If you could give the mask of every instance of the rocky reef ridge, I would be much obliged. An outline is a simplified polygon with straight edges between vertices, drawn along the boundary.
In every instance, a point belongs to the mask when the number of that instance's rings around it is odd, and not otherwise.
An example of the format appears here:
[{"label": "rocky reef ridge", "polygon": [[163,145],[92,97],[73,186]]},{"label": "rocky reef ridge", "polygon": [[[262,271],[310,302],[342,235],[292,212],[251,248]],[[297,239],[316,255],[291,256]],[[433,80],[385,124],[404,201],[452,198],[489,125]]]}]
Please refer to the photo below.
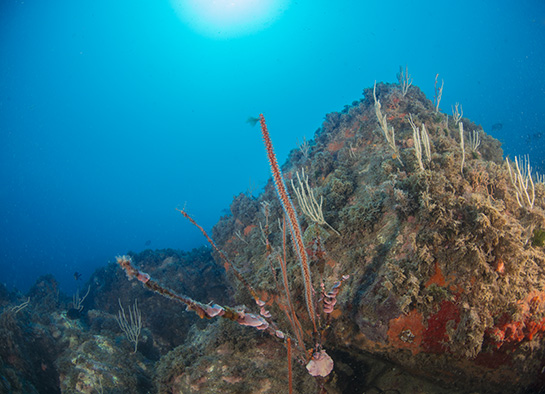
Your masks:
[{"label": "rocky reef ridge", "polygon": [[[150,251],[129,255],[136,266],[148,275],[131,282],[115,263],[96,271],[75,299],[59,294],[54,278],[42,277],[28,294],[29,304],[23,307],[24,297],[0,289],[0,376],[0,392],[83,393],[107,392],[114,393],[189,393],[193,392],[258,393],[288,392],[288,354],[292,355],[292,392],[359,393],[363,392],[522,393],[543,392],[545,312],[545,185],[533,181],[520,160],[521,183],[516,176],[518,161],[505,162],[499,142],[466,118],[454,119],[438,111],[416,86],[404,92],[399,85],[381,83],[364,91],[364,98],[328,115],[313,140],[293,150],[281,170],[298,213],[305,250],[309,260],[316,311],[316,331],[309,317],[303,274],[290,240],[284,240],[283,209],[271,180],[258,196],[242,193],[234,198],[229,214],[221,218],[210,234],[223,254],[256,292],[270,314],[267,318],[284,337],[272,335],[223,319],[200,319],[181,304],[142,287],[150,277],[178,294],[186,294],[216,310],[215,303],[259,314],[252,295],[217,251],[205,247],[188,253],[174,250]],[[143,324],[135,347],[117,323],[121,305],[127,309],[137,298]],[[323,348],[335,363],[332,372],[313,378],[304,366]],[[296,189],[314,197],[323,217],[306,214]],[[285,292],[283,273],[276,256],[284,256],[289,292]],[[299,335],[288,309],[288,294],[301,329]]]}]

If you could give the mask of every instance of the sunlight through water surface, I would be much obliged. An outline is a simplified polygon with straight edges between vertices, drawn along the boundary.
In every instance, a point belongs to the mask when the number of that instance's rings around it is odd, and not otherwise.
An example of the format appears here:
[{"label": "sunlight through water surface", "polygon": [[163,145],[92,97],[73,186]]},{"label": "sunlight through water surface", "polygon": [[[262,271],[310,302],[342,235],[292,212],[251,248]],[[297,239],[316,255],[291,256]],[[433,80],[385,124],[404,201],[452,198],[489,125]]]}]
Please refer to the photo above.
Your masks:
[{"label": "sunlight through water surface", "polygon": [[227,39],[251,34],[267,27],[276,20],[281,13],[287,8],[288,0],[171,0],[175,10],[183,22],[199,33],[217,39]]}]

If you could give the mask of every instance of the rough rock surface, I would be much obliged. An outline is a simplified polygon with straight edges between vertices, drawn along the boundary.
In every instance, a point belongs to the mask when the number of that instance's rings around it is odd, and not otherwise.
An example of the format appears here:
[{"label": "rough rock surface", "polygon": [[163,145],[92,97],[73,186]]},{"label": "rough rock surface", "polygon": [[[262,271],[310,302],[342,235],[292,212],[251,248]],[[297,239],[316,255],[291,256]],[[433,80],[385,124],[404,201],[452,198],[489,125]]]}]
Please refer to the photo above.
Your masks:
[{"label": "rough rock surface", "polygon": [[[543,336],[545,329],[545,256],[543,248],[545,185],[536,183],[534,207],[519,204],[499,142],[463,117],[465,153],[463,158],[459,128],[451,117],[438,113],[417,87],[411,87],[405,98],[396,85],[378,84],[376,93],[388,122],[395,130],[396,152],[388,144],[377,122],[372,89],[364,90],[365,99],[346,107],[342,113],[329,114],[308,150],[294,150],[283,167],[284,178],[291,180],[304,169],[316,196],[322,196],[325,219],[340,235],[324,225],[319,228],[299,211],[309,255],[312,260],[312,273],[316,292],[323,281],[327,289],[344,274],[351,277],[343,286],[331,324],[323,324],[323,346],[330,351],[343,351],[352,356],[365,352],[382,356],[419,375],[465,389],[514,392],[526,387],[539,387],[544,365]],[[277,220],[283,216],[273,185],[269,184],[258,198],[241,195],[233,201],[232,216],[224,217],[214,229],[214,238],[254,284],[264,292],[263,298],[279,298],[267,257],[262,230],[266,222],[261,205],[269,206],[269,240],[275,249],[282,246]],[[423,170],[418,164],[409,113],[417,127],[425,124],[430,137],[431,157],[429,161],[423,158]],[[289,266],[294,286],[292,296],[297,301],[299,316],[308,330],[300,270],[293,255]],[[473,151],[468,142],[474,131],[479,133],[481,144]],[[247,303],[242,287],[235,296]]]},{"label": "rough rock surface", "polygon": [[[318,319],[316,336],[309,318],[301,269],[289,241],[283,241],[282,209],[271,181],[257,198],[243,193],[233,199],[231,214],[221,218],[211,233],[218,246],[259,295],[271,317],[266,320],[291,341],[294,393],[545,393],[545,252],[545,185],[536,182],[533,208],[516,193],[499,143],[467,119],[462,119],[466,154],[462,153],[460,131],[453,119],[435,111],[434,105],[414,86],[403,96],[398,85],[378,84],[376,94],[389,126],[395,129],[395,147],[388,143],[377,121],[372,89],[365,89],[363,98],[338,113],[329,114],[312,142],[292,151],[282,170],[293,198],[291,184],[304,170],[318,203],[321,199],[325,223],[317,224],[304,214],[295,198],[310,266]],[[222,319],[200,319],[182,304],[145,289],[138,280],[129,281],[121,268],[111,264],[98,270],[73,298],[61,294],[53,277],[42,277],[25,297],[0,287],[0,393],[215,393],[288,393],[287,339]],[[161,250],[130,254],[136,266],[162,285],[205,304],[212,302],[259,315],[259,310],[245,285],[240,282],[216,252],[204,247],[190,252]],[[126,309],[137,300],[143,318],[137,351],[116,322],[122,304]],[[325,377],[312,378],[305,367],[314,354],[325,350],[334,363],[333,371]],[[421,168],[414,151],[417,143],[408,120],[410,115],[419,129],[424,123],[429,133],[431,157],[423,156]],[[294,331],[279,262],[286,255],[289,294],[303,331],[299,339]],[[473,150],[468,137],[480,136],[480,145]],[[334,284],[349,275],[339,286]]]}]

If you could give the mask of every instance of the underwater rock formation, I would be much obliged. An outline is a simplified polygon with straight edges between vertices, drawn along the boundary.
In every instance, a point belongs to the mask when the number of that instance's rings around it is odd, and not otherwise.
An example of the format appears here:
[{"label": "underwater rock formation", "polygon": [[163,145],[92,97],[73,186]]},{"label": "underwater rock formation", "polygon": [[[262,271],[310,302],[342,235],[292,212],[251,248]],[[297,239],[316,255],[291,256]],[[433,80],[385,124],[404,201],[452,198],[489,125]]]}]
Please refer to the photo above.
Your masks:
[{"label": "underwater rock formation", "polygon": [[[285,179],[297,179],[296,173],[304,170],[316,196],[322,196],[324,218],[340,235],[325,226],[319,227],[299,211],[316,291],[322,281],[327,289],[343,275],[350,275],[338,297],[336,312],[321,333],[325,349],[344,351],[354,356],[363,351],[384,357],[414,373],[457,387],[494,392],[516,392],[522,388],[539,386],[544,365],[543,334],[545,330],[545,255],[539,235],[545,228],[545,188],[543,184],[535,184],[535,205],[531,208],[519,203],[499,142],[467,119],[461,118],[462,127],[436,109],[417,87],[411,87],[405,97],[397,85],[377,84],[376,94],[389,125],[395,129],[396,152],[387,142],[378,124],[372,89],[364,90],[365,97],[340,113],[328,114],[308,152],[294,149],[282,169]],[[281,231],[277,222],[283,213],[270,181],[263,193],[256,198],[240,195],[233,202],[232,215],[222,218],[213,231],[213,238],[252,283],[275,305],[281,297],[275,283],[281,280],[272,276],[261,228],[270,222],[268,239],[273,248],[282,246]],[[307,330],[312,329],[305,310],[303,281],[296,265],[296,256],[292,255],[289,269],[299,317]],[[429,134],[431,157],[420,166],[415,151],[415,140],[409,114],[417,127],[424,125]],[[252,304],[240,285],[235,295],[237,301]],[[473,148],[467,143],[476,131],[481,144]],[[264,204],[268,207],[268,220],[259,208]],[[281,312],[270,306],[273,316],[281,316]],[[466,142],[463,153],[460,129]]]},{"label": "underwater rock formation", "polygon": [[[162,297],[146,290],[134,283],[126,280],[125,275],[114,263],[104,268],[98,270],[91,276],[91,291],[88,299],[88,308],[101,310],[117,316],[119,309],[119,300],[126,305],[132,304],[136,299],[145,321],[145,327],[153,333],[154,352],[158,352],[162,355],[184,342],[191,326],[198,325],[203,328],[207,323],[190,313],[184,313],[185,308]],[[160,250],[146,250],[138,254],[128,253],[139,266],[155,277],[160,278],[161,283],[177,291],[190,293],[197,299],[209,301],[214,300],[232,304],[232,291],[226,280],[224,269],[215,263],[208,248],[201,247],[190,252],[185,252],[172,249]]]},{"label": "underwater rock formation", "polygon": [[[204,328],[208,324],[192,314],[184,312],[183,308],[126,280],[123,272],[113,263],[96,271],[80,292],[70,297],[59,292],[58,285],[51,275],[39,278],[26,297],[9,292],[0,284],[0,393],[124,393],[153,393],[156,385],[153,376],[158,360],[174,348],[184,343],[190,329]],[[201,248],[188,252],[173,250],[148,250],[138,254],[130,253],[136,262],[177,289],[184,289],[206,299],[230,300],[230,292],[223,269],[215,264],[208,249]],[[137,299],[143,322],[136,351],[116,320],[119,310],[119,299],[126,305]]]},{"label": "underwater rock formation", "polygon": [[[466,118],[456,121],[437,110],[417,87],[411,86],[404,95],[399,85],[378,84],[375,89],[365,89],[363,99],[327,116],[312,142],[293,150],[281,170],[299,217],[314,295],[316,330],[308,309],[308,287],[288,238],[281,205],[272,180],[257,198],[243,193],[234,198],[230,214],[221,218],[211,232],[218,249],[202,248],[187,252],[160,249],[127,256],[142,271],[134,270],[137,281],[128,281],[122,269],[113,263],[96,271],[80,293],[71,298],[60,293],[53,277],[41,277],[25,298],[0,287],[0,393],[199,393],[289,393],[288,374],[293,374],[293,393],[425,392],[430,393],[544,393],[545,341],[545,185],[518,184],[504,159],[500,143]],[[143,326],[135,346],[118,324],[119,304],[130,305],[138,300]],[[176,302],[156,294],[166,289],[198,301],[201,319]],[[144,288],[153,278],[156,293]],[[229,315],[231,321],[210,318]],[[429,153],[424,141],[429,136]]]}]

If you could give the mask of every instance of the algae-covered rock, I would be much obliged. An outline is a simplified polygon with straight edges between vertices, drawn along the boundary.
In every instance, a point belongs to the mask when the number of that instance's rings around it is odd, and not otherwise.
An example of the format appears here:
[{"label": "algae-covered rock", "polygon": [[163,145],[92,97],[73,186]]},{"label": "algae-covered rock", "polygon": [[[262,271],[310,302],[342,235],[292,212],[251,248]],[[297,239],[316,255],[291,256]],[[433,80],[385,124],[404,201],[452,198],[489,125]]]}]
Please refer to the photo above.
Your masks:
[{"label": "algae-covered rock", "polygon": [[[542,230],[545,226],[545,185],[535,183],[535,203],[530,207],[517,193],[499,143],[468,119],[462,118],[459,124],[444,114],[435,112],[435,107],[417,87],[411,87],[404,97],[397,85],[377,84],[376,95],[389,126],[395,129],[395,150],[388,142],[377,121],[372,89],[364,90],[365,99],[346,107],[342,113],[328,114],[322,128],[317,132],[306,160],[296,160],[293,153],[283,167],[284,177],[293,180],[304,168],[316,196],[323,197],[323,215],[340,236],[324,226],[327,236],[318,231],[305,231],[315,224],[299,210],[316,293],[321,283],[328,287],[343,275],[351,275],[339,294],[335,315],[322,315],[320,343],[332,354],[341,350],[355,357],[363,352],[386,358],[415,374],[462,389],[475,389],[485,392],[521,392],[539,387],[542,374],[545,324],[545,255],[542,245]],[[272,285],[281,281],[279,267],[270,267],[264,236],[273,250],[282,249],[281,226],[273,224],[283,217],[271,182],[256,202],[270,206],[268,218],[255,209],[255,200],[245,211],[238,200],[232,216],[222,218],[214,230],[220,240],[228,239],[221,229],[233,228],[239,222],[257,229],[265,229],[265,222],[274,223],[258,236],[219,242],[220,246],[248,276],[250,283],[265,285],[266,298],[272,300],[270,309],[281,325],[290,325],[282,316],[282,288]],[[311,327],[305,308],[303,283],[296,256],[288,253],[293,297],[300,320],[308,331]],[[414,136],[409,117],[419,129],[424,125],[429,134],[430,156],[423,156],[421,167],[417,159]],[[235,298],[243,299],[244,287],[238,286]],[[333,382],[340,372],[335,369],[330,378]],[[481,144],[471,142],[477,135]]]},{"label": "algae-covered rock", "polygon": [[[283,345],[259,334],[255,330],[238,326],[228,321],[221,320],[210,324],[205,330],[192,329],[190,337],[186,344],[178,347],[162,358],[157,368],[157,380],[160,394],[179,393],[287,393],[288,369],[286,350]],[[294,368],[294,392],[310,393],[315,391],[315,381],[301,368]]]},{"label": "algae-covered rock", "polygon": [[121,347],[108,337],[97,335],[86,336],[81,342],[74,343],[56,360],[60,378],[60,388],[63,393],[75,393],[90,394],[106,392],[111,393],[146,393],[153,388],[151,377],[151,368],[139,354],[131,354],[126,348]]},{"label": "algae-covered rock", "polygon": [[[374,92],[387,122],[394,130],[393,144],[378,124],[372,88],[341,112],[329,114],[313,139],[291,153],[281,170],[298,213],[303,246],[297,253],[272,180],[257,197],[242,193],[234,198],[230,214],[221,218],[211,233],[217,245],[185,252],[170,249],[129,253],[135,265],[129,282],[122,269],[113,264],[96,271],[85,286],[90,291],[70,298],[61,294],[53,277],[41,277],[26,299],[0,288],[0,392],[127,393],[288,393],[291,369],[293,393],[526,393],[543,392],[545,328],[545,252],[543,246],[545,223],[545,185],[527,181],[527,197],[503,158],[499,142],[465,117],[459,123],[439,112],[417,87],[411,87],[404,97],[398,85],[378,84]],[[120,305],[133,305],[137,299],[143,325],[136,350],[116,321]],[[415,155],[420,142],[408,120],[429,133],[429,154]],[[310,284],[299,263],[301,250],[308,256]],[[303,178],[305,202],[293,187]],[[316,310],[316,329],[311,319],[312,310]]]}]

